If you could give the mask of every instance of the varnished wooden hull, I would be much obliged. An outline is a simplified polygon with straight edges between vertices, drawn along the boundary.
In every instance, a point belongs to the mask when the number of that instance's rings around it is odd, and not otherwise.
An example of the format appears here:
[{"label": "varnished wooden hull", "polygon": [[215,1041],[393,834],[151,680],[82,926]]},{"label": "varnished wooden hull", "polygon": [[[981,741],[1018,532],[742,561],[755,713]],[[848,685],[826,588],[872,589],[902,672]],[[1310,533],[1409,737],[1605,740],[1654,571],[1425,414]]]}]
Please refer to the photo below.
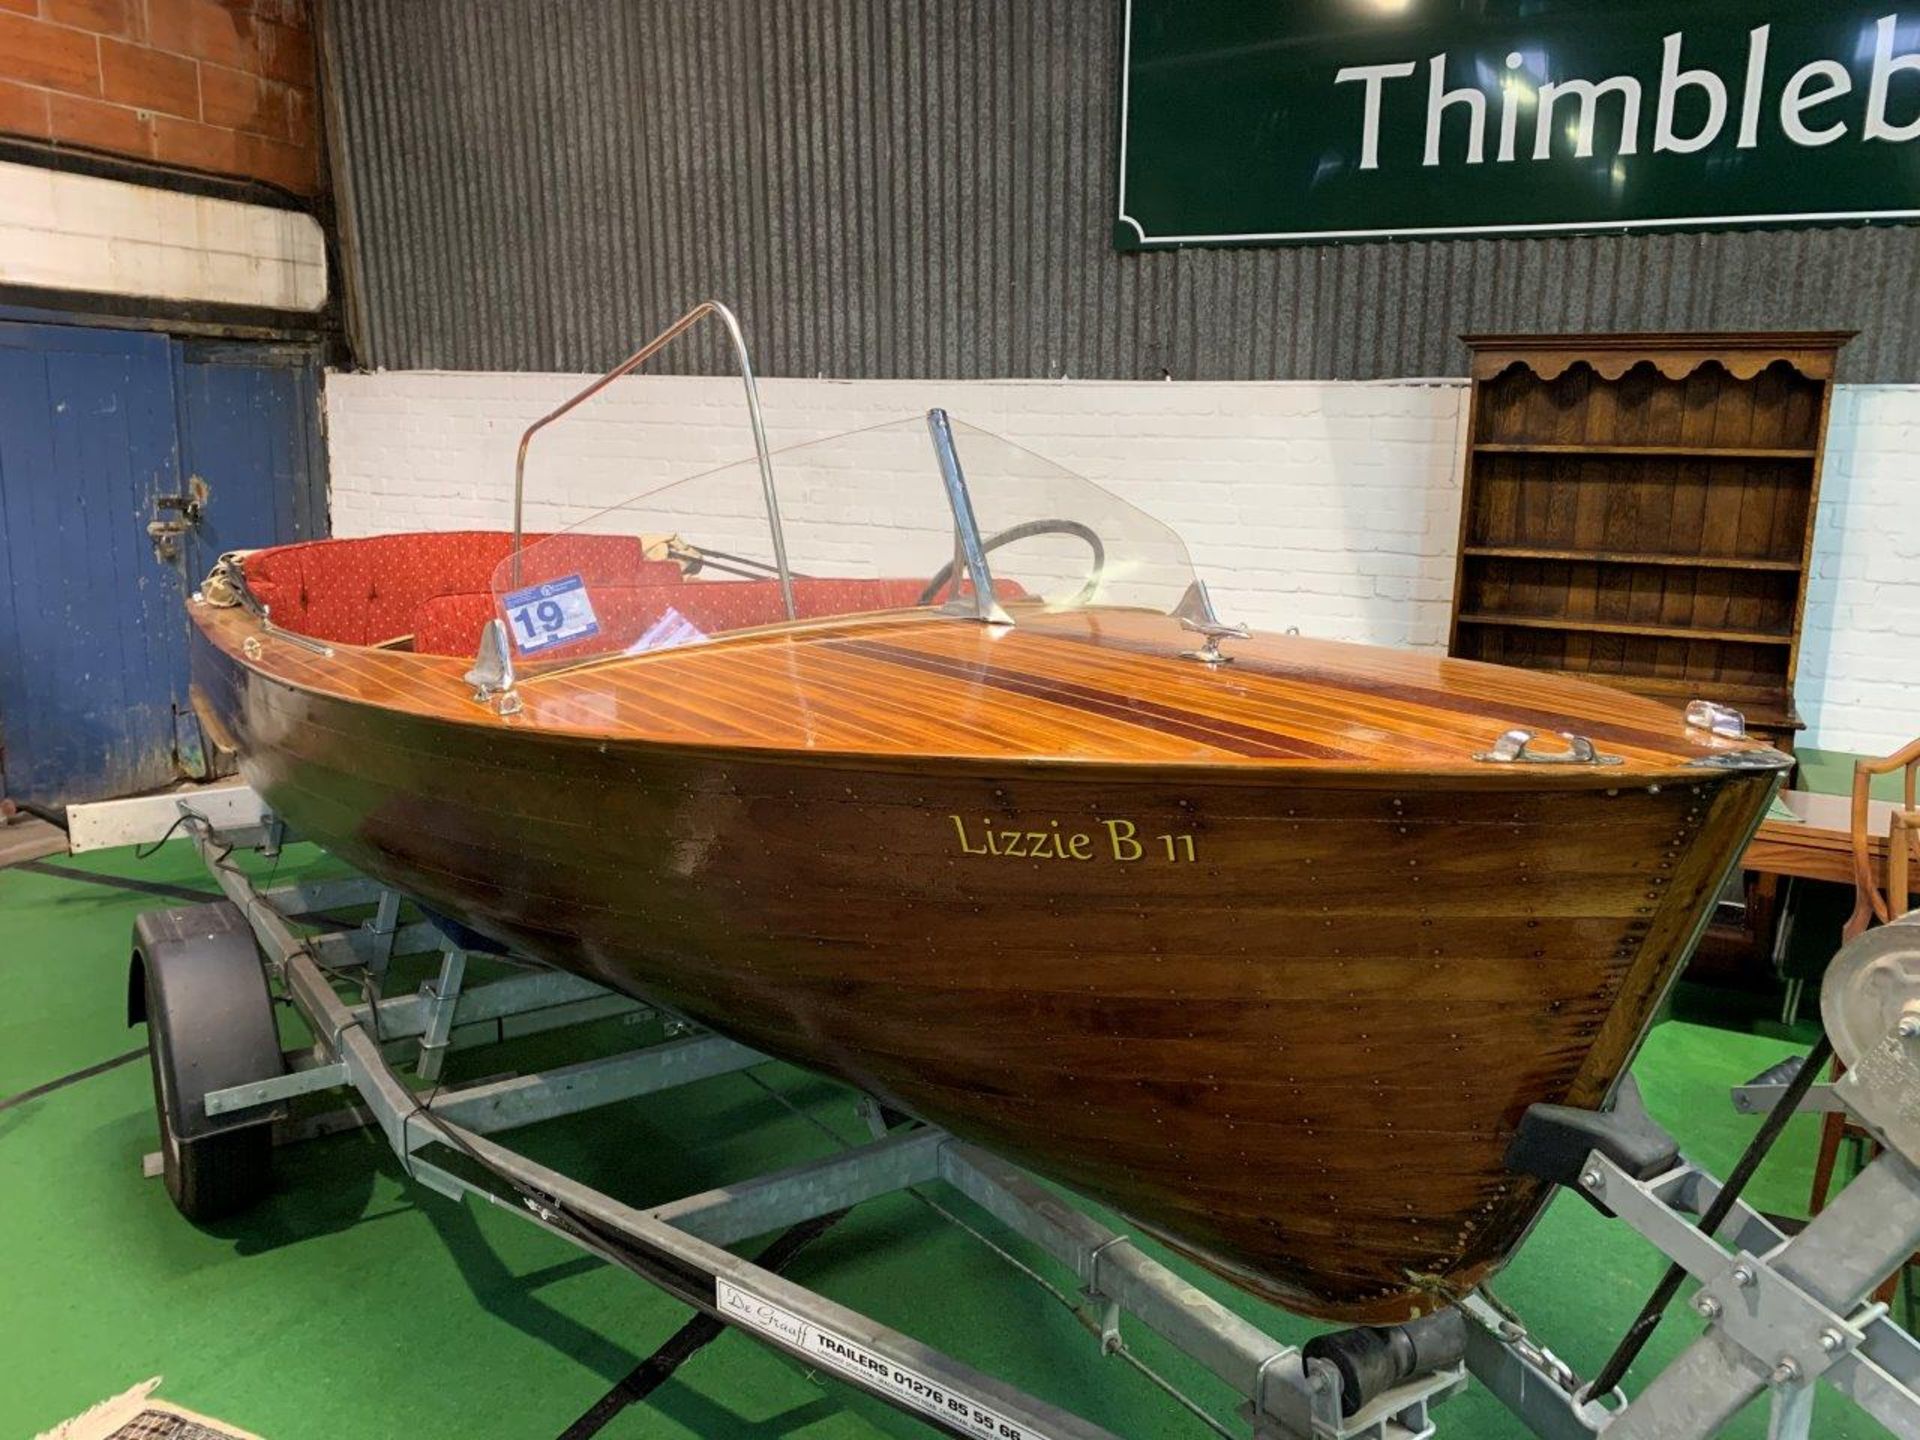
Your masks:
[{"label": "varnished wooden hull", "polygon": [[827,1071],[1111,1205],[1247,1287],[1299,1312],[1356,1321],[1401,1319],[1476,1283],[1507,1257],[1545,1198],[1501,1165],[1519,1115],[1535,1101],[1598,1105],[1626,1064],[1717,886],[1765,803],[1770,776],[1674,768],[1662,784],[1590,769],[1422,774],[1406,766],[1137,765],[710,747],[476,724],[384,703],[371,682],[350,695],[313,680],[325,667],[293,656],[277,676],[237,652],[236,621],[196,639],[196,699],[212,728],[239,751],[247,778],[293,826],[354,865],[520,949],[682,1011],[763,1051]]}]

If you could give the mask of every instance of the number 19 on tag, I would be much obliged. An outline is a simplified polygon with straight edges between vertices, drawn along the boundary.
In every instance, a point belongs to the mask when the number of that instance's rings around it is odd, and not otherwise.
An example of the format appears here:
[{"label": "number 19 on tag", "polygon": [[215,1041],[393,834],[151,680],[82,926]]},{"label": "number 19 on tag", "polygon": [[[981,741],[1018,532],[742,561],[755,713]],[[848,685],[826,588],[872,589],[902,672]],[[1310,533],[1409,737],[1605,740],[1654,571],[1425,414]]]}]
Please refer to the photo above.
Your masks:
[{"label": "number 19 on tag", "polygon": [[516,648],[523,653],[537,652],[598,633],[597,618],[581,578],[576,574],[522,589],[504,597],[503,602]]}]

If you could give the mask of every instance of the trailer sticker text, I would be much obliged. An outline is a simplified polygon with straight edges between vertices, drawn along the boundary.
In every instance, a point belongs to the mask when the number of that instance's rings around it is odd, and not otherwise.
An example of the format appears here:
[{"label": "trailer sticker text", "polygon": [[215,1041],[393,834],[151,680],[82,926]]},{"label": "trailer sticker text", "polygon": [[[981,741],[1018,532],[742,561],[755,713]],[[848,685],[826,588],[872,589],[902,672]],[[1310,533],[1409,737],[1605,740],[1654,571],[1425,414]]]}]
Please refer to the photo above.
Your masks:
[{"label": "trailer sticker text", "polygon": [[723,1278],[716,1278],[716,1302],[722,1318],[733,1324],[763,1332],[784,1347],[841,1372],[897,1404],[940,1418],[945,1425],[985,1440],[1050,1440],[1044,1433],[1010,1419],[992,1407],[934,1382],[920,1373],[842,1335],[824,1329],[751,1292],[739,1288]]}]

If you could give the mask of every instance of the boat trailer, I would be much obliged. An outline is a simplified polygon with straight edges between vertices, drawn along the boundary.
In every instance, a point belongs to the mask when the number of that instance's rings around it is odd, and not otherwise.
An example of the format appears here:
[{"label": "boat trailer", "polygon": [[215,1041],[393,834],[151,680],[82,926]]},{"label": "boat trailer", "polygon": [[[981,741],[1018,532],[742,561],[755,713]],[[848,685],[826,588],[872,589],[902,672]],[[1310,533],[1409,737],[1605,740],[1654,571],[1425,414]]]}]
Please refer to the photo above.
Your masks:
[{"label": "boat trailer", "polygon": [[[942,1180],[1073,1273],[1077,1309],[1105,1353],[1132,1361],[1122,1327],[1144,1326],[1235,1388],[1243,1400],[1236,1432],[1174,1392],[1214,1432],[1263,1440],[1417,1440],[1437,1434],[1433,1408],[1477,1379],[1542,1440],[1704,1440],[1763,1393],[1771,1407],[1770,1440],[1808,1440],[1816,1384],[1833,1385],[1898,1436],[1920,1436],[1920,1346],[1869,1296],[1920,1244],[1920,916],[1866,933],[1835,958],[1822,991],[1823,1015],[1847,1072],[1830,1086],[1788,1064],[1733,1092],[1739,1109],[1770,1110],[1774,1130],[1794,1109],[1846,1110],[1883,1148],[1823,1212],[1791,1236],[1688,1161],[1642,1113],[1629,1084],[1608,1113],[1533,1107],[1508,1163],[1573,1191],[1638,1233],[1672,1260],[1671,1283],[1649,1303],[1649,1328],[1683,1276],[1700,1282],[1690,1304],[1701,1334],[1632,1399],[1584,1382],[1484,1290],[1408,1325],[1345,1329],[1296,1347],[1269,1336],[1002,1159],[867,1100],[859,1105],[872,1138],[833,1156],[641,1210],[521,1156],[494,1135],[763,1063],[761,1054],[575,976],[520,962],[502,978],[466,984],[470,934],[404,914],[400,897],[361,877],[261,889],[227,857],[238,847],[276,853],[286,834],[274,816],[221,832],[182,804],[182,820],[227,901],[143,915],[136,924],[128,1017],[150,1022],[165,1148],[147,1161],[186,1213],[257,1199],[271,1144],[348,1125],[377,1125],[412,1179],[452,1198],[481,1197],[636,1273],[701,1312],[950,1434],[981,1440],[1115,1440],[1108,1432],[733,1253],[730,1245],[837,1214],[864,1200]],[[577,1064],[463,1085],[438,1085],[448,1052],[617,1016],[661,1018],[663,1042]],[[439,974],[410,996],[377,997],[394,956],[439,953]],[[276,998],[297,1008],[314,1037],[311,1048],[283,1054],[272,1014]],[[354,1092],[349,1109],[293,1124],[289,1101],[335,1088]],[[371,905],[372,919],[315,929],[314,916]],[[356,976],[372,988],[359,1004],[340,992]]]}]

